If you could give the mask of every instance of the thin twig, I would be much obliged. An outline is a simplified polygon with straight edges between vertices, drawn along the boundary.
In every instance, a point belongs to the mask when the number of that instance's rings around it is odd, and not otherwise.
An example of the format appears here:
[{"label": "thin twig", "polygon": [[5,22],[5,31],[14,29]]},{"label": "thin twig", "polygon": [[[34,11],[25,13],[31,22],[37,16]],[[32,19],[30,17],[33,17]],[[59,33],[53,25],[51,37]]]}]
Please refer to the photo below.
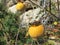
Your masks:
[{"label": "thin twig", "polygon": [[[53,16],[59,20],[60,20],[60,17],[59,19],[56,15],[55,17],[55,14],[54,14],[48,10],[46,9],[47,13],[48,12]],[[44,10],[46,8],[43,8],[43,7],[38,5],[34,2],[32,0],[28,0],[39,7]],[[51,8],[50,9],[51,11]]]},{"label": "thin twig", "polygon": [[19,31],[20,33],[19,28],[16,36],[16,40],[15,45],[17,45],[17,40],[18,42],[17,38],[18,40]]},{"label": "thin twig", "polygon": [[58,12],[59,14],[59,0],[57,0]]},{"label": "thin twig", "polygon": [[54,14],[48,10],[46,8],[47,13],[48,12],[53,16],[59,20],[60,20],[60,18],[56,16],[54,15],[56,14]]},{"label": "thin twig", "polygon": [[28,0],[37,6],[40,7],[40,5],[36,4],[37,3],[32,0]]},{"label": "thin twig", "polygon": [[51,0],[49,0],[49,10],[51,13]]}]

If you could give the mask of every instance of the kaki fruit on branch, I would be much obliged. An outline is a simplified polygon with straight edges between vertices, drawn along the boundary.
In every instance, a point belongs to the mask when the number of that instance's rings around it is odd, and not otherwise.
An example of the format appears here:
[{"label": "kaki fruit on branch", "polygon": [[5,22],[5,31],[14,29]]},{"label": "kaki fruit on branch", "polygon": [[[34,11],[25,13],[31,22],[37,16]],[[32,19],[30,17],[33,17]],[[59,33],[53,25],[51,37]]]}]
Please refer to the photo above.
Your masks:
[{"label": "kaki fruit on branch", "polygon": [[33,26],[29,27],[28,34],[29,32],[30,37],[35,38],[36,38],[40,36],[44,33],[44,26],[43,25],[39,25],[37,26]]},{"label": "kaki fruit on branch", "polygon": [[20,2],[19,1],[16,5],[16,9],[18,10],[22,10],[24,7],[24,3]]}]

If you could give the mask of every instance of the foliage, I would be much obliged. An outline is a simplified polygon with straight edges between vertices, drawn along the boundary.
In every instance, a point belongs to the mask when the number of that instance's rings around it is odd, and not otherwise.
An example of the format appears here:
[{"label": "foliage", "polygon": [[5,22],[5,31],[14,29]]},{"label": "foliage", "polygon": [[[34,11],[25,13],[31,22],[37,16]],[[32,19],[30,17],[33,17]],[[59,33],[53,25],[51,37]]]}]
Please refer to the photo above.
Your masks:
[{"label": "foliage", "polygon": [[[25,38],[25,35],[27,31],[27,28],[23,28],[20,26],[20,18],[19,17],[21,15],[21,13],[19,14],[18,13],[14,14],[15,13],[9,12],[7,11],[7,7],[1,3],[0,3],[0,45],[24,45],[25,43],[26,45],[33,44],[34,45],[33,42],[34,42],[34,40],[32,40],[33,39],[28,36],[28,38]],[[51,40],[49,40],[49,37],[50,35],[57,36],[58,37],[60,35],[60,29],[59,28],[57,32],[53,32],[53,31],[56,28],[56,25],[51,24],[51,26],[55,28],[50,30],[50,29],[46,29],[46,31],[44,32],[44,35],[38,38],[38,42],[41,43],[44,45],[45,44],[45,45],[49,45],[48,42],[51,43]],[[60,40],[60,37],[56,39]],[[53,11],[53,9],[52,9],[52,11],[55,14],[55,12]],[[48,39],[49,41],[47,42]],[[52,34],[52,32],[54,33]],[[46,42],[44,42],[45,40]],[[54,41],[52,41],[54,43]],[[53,8],[53,7],[52,7]],[[49,25],[48,25],[49,26]],[[47,27],[48,28],[48,27]],[[60,27],[59,27],[60,28]],[[56,31],[56,30],[55,30]],[[36,42],[35,42],[36,43]],[[47,43],[47,44],[46,44]],[[52,45],[53,45],[53,44]]]}]

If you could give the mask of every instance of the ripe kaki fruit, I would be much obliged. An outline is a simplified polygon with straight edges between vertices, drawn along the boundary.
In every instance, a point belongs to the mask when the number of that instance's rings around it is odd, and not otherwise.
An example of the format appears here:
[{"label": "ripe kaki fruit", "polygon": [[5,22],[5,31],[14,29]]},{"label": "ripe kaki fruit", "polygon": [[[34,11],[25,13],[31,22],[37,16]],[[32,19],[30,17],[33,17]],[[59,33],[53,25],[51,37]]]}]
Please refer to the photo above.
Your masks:
[{"label": "ripe kaki fruit", "polygon": [[44,33],[44,26],[42,25],[37,25],[39,26],[32,25],[34,26],[29,27],[28,34],[29,32],[30,37],[34,38],[38,38],[40,36]]},{"label": "ripe kaki fruit", "polygon": [[20,2],[19,1],[16,5],[16,9],[18,10],[22,10],[24,7],[24,3]]}]

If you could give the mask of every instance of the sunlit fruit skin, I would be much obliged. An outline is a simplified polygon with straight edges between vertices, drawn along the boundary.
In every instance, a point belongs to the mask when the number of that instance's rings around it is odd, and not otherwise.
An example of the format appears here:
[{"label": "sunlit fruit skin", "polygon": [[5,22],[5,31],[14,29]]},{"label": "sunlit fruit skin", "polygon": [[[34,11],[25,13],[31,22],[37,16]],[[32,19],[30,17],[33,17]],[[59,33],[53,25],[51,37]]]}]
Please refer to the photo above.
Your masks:
[{"label": "sunlit fruit skin", "polygon": [[42,35],[44,31],[44,26],[42,25],[38,25],[40,26],[33,26],[29,27],[28,34],[29,32],[30,37],[35,38],[36,38]]},{"label": "sunlit fruit skin", "polygon": [[16,5],[16,9],[18,10],[22,10],[24,7],[24,3],[18,2]]}]

